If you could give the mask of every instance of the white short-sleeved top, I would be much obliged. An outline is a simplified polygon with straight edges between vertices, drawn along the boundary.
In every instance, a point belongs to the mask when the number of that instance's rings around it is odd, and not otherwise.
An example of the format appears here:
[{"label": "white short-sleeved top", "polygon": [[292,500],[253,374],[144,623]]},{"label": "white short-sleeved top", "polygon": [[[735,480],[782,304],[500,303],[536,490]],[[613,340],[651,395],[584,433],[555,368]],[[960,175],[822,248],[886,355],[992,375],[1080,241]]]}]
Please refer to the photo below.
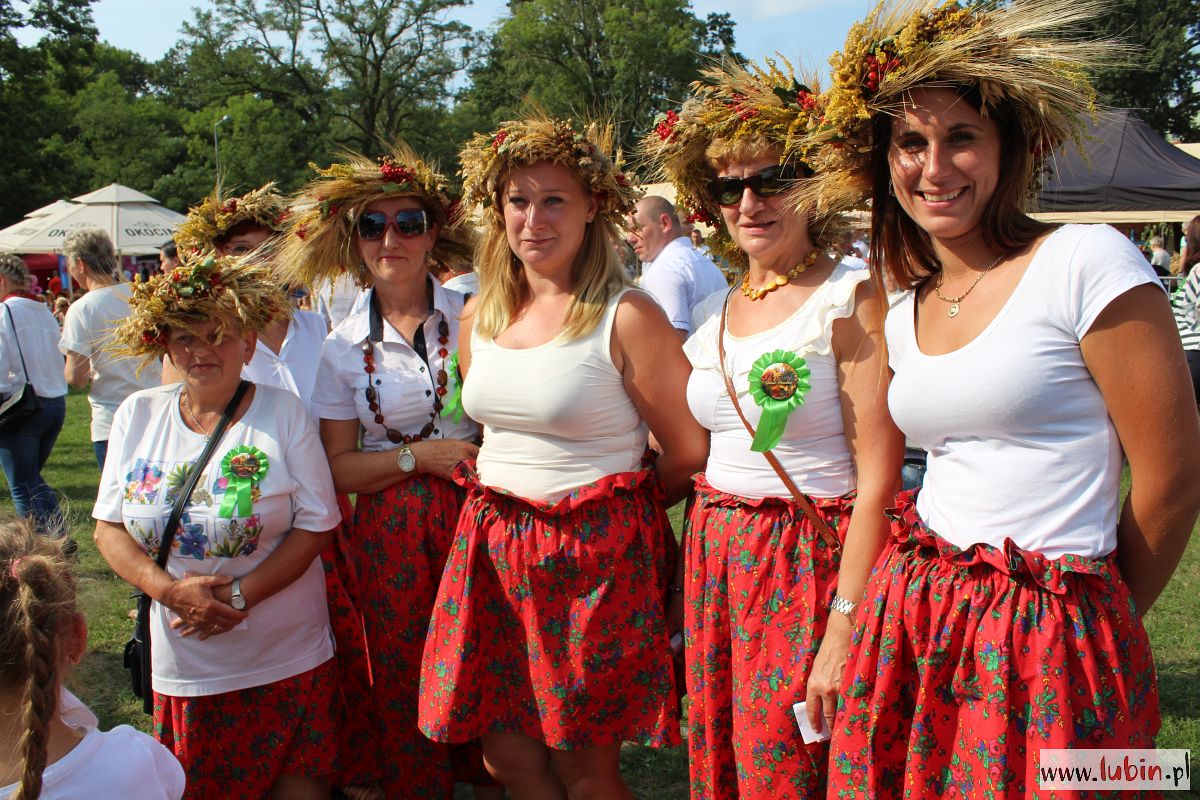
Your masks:
[{"label": "white short-sleeved top", "polygon": [[1141,252],[1111,226],[1066,225],[1053,232],[1039,247],[1007,303],[985,329],[966,346],[945,355],[925,356],[916,342],[913,294],[906,295],[888,314],[886,331],[893,377],[888,398],[892,416],[907,438],[928,452],[928,468],[917,506],[918,514],[937,533],[962,549],[978,542],[1000,547],[1008,537],[1021,547],[1054,558],[1069,554],[1096,558],[1115,550],[1122,448],[1101,393],[1084,362],[1079,344],[1098,316],[1116,297],[1141,284],[1158,282]]},{"label": "white short-sleeved top", "polygon": [[130,284],[123,282],[89,291],[69,306],[64,322],[59,347],[63,355],[72,352],[89,359],[91,368],[91,383],[88,398],[92,413],[91,436],[94,442],[108,439],[113,416],[122,401],[132,393],[161,384],[161,365],[157,363],[142,364],[140,359],[114,354],[111,350],[114,328],[129,314]]},{"label": "white short-sleeved top", "polygon": [[541,346],[523,349],[504,348],[476,331],[471,342],[472,366],[464,384],[464,408],[484,425],[484,440],[477,460],[480,482],[535,501],[556,502],[575,489],[609,475],[638,470],[648,441],[648,429],[626,391],[623,377],[611,358],[612,331],[623,290],[610,299],[600,323],[588,334],[569,340],[561,335]]},{"label": "white short-sleeved top", "polygon": [[[154,738],[127,725],[120,725],[105,733],[94,728],[88,729],[79,743],[61,758],[46,767],[43,773],[43,787],[39,800],[95,800],[99,798],[119,798],[123,800],[179,800],[185,791],[185,772],[175,756]],[[9,797],[18,789],[19,783],[0,788],[0,796]]]},{"label": "white short-sleeved top", "polygon": [[0,396],[6,397],[27,381],[32,385],[37,396],[51,398],[65,396],[68,390],[64,375],[64,360],[56,346],[60,333],[57,321],[44,303],[24,297],[10,297],[4,300],[0,309]]},{"label": "white short-sleeved top", "polygon": [[[431,277],[434,307],[423,327],[429,364],[425,362],[407,341],[385,320],[380,320],[379,341],[375,343],[375,371],[371,376],[365,372],[362,347],[371,333],[371,305],[354,313],[330,333],[324,342],[311,408],[316,417],[333,420],[359,420],[363,427],[363,450],[380,451],[400,447],[387,439],[384,426],[376,423],[366,397],[368,382],[375,386],[386,426],[408,435],[417,434],[431,419],[437,371],[444,368],[449,357],[439,356],[439,323],[444,320],[449,328],[449,340],[445,348],[451,356],[458,348],[459,325],[464,301],[463,295],[445,289]],[[456,423],[448,413],[436,419],[432,438],[471,440],[478,435],[477,425],[465,415]]]},{"label": "white short-sleeved top", "polygon": [[[230,425],[202,475],[176,533],[166,567],[171,576],[182,578],[185,572],[242,577],[257,568],[294,529],[322,532],[334,529],[341,519],[326,457],[313,422],[296,396],[274,387],[258,386],[244,417]],[[203,696],[268,684],[315,668],[333,656],[321,561],[316,558],[299,579],[251,609],[248,618],[231,631],[202,641],[197,637],[183,637],[169,627],[173,614],[155,602],[151,617],[153,690],[171,696]],[[203,450],[207,437],[188,428],[179,413],[180,383],[131,394],[116,413],[93,518],[122,524],[134,539],[154,558],[173,504],[191,466]],[[226,456],[239,447],[254,448],[266,457],[267,468],[256,488],[249,516],[234,508],[229,518],[220,513],[230,482],[221,465]]]},{"label": "white short-sleeved top", "polygon": [[692,309],[708,296],[727,287],[727,283],[721,271],[704,252],[694,249],[687,237],[679,237],[666,244],[655,259],[645,265],[640,286],[650,294],[665,312],[673,327],[692,333]]},{"label": "white short-sleeved top", "polygon": [[311,399],[317,376],[322,344],[328,332],[326,319],[316,312],[295,310],[289,322],[286,334],[278,354],[274,353],[259,338],[252,360],[242,369],[242,377],[259,385],[274,386],[295,393],[307,406]]},{"label": "white short-sleeved top", "polygon": [[[749,374],[754,363],[765,354],[777,350],[791,351],[804,359],[811,374],[803,404],[789,415],[781,441],[772,450],[799,489],[815,497],[840,497],[854,489],[857,477],[844,433],[836,360],[832,346],[833,321],[852,315],[858,286],[869,277],[868,273],[838,263],[826,281],[789,318],[772,328],[743,338],[725,332],[726,366],[738,395],[738,404],[756,429],[762,412],[750,394]],[[762,453],[750,450],[752,439],[734,409],[721,374],[718,346],[720,312],[716,313],[683,346],[693,368],[686,392],[691,413],[712,435],[705,475],[711,486],[724,492],[746,498],[791,497],[789,492]]]}]

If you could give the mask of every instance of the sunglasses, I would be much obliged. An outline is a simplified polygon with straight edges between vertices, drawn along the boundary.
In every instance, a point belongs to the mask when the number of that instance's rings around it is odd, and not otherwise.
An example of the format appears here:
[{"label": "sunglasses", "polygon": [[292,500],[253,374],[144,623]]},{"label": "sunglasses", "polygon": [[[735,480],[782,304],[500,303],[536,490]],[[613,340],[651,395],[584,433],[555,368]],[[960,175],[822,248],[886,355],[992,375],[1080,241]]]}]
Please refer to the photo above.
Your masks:
[{"label": "sunglasses", "polygon": [[715,178],[709,182],[708,189],[720,206],[736,206],[740,201],[747,186],[754,194],[763,198],[772,197],[784,192],[797,175],[791,166],[775,166],[763,170],[747,178],[725,177]]},{"label": "sunglasses", "polygon": [[401,237],[410,238],[419,236],[428,230],[428,218],[424,209],[403,209],[395,212],[394,218],[390,219],[386,213],[381,211],[370,211],[362,213],[358,218],[356,226],[358,237],[363,240],[376,240],[383,237],[389,224],[394,221],[397,232]]}]

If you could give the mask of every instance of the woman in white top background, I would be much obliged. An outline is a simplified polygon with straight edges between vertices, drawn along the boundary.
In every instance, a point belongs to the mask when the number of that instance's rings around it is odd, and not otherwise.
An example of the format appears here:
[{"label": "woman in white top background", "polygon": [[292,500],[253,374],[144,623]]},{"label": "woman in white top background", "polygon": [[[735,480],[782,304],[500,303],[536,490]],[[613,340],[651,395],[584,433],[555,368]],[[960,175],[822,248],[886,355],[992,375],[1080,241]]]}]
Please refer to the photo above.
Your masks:
[{"label": "woman in white top background", "polygon": [[[1083,67],[1111,51],[1082,34],[1096,6],[1026,0],[998,6],[904,4],[880,9],[852,29],[843,51],[832,59],[835,82],[823,99],[826,126],[811,195],[839,205],[872,200],[872,268],[912,291],[888,313],[886,331],[892,378],[888,403],[898,427],[930,456],[922,490],[901,496],[885,555],[868,586],[844,682],[842,707],[834,727],[829,795],[1030,797],[1040,790],[1034,770],[1046,748],[1151,748],[1160,723],[1154,665],[1142,619],[1178,565],[1200,507],[1200,427],[1181,349],[1162,289],[1140,253],[1112,227],[1039,224],[1021,210],[1047,158],[1078,131],[1094,97]],[[1123,508],[1119,506],[1122,468],[1127,459],[1132,484]]]},{"label": "woman in white top background", "polygon": [[[708,319],[684,345],[694,370],[687,389],[692,414],[712,433],[711,451],[687,523],[682,583],[685,601],[690,775],[692,798],[823,798],[829,745],[803,742],[792,706],[803,701],[813,728],[834,717],[855,609],[886,536],[885,510],[897,492],[903,443],[887,412],[880,293],[866,272],[835,261],[829,254],[839,221],[810,205],[797,212],[793,192],[811,173],[802,150],[792,148],[793,132],[816,122],[821,113],[812,90],[777,65],[749,66],[709,70],[680,111],[665,113],[643,143],[648,156],[693,213],[714,220],[709,245],[746,266],[740,285],[729,292],[722,311]],[[772,453],[803,498],[797,498],[763,452]]]},{"label": "woman in white top background", "polygon": [[331,601],[346,710],[342,739],[347,753],[339,784],[373,790],[384,797],[452,797],[456,779],[481,786],[490,783],[478,748],[453,748],[430,741],[417,728],[417,681],[429,618],[464,494],[449,478],[460,461],[475,457],[478,426],[461,412],[456,357],[464,296],[444,289],[431,272],[435,263],[454,264],[467,258],[470,237],[446,191],[443,177],[405,145],[396,142],[379,161],[354,154],[322,171],[295,197],[287,235],[275,257],[290,285],[334,282],[346,265],[359,286],[369,289],[366,302],[335,327],[324,343],[311,407],[320,421],[322,439],[339,493],[358,495],[330,559]]},{"label": "woman in white top background", "polygon": [[[618,768],[621,743],[628,740],[659,746],[678,743],[668,629],[662,604],[671,569],[664,503],[683,497],[706,452],[705,436],[686,411],[684,392],[689,369],[677,335],[651,298],[630,289],[613,248],[635,197],[595,129],[581,134],[569,122],[540,117],[506,123],[496,132],[477,135],[462,152],[466,200],[484,208],[485,230],[477,264],[482,292],[463,324],[464,407],[486,430],[476,470],[464,469],[457,476],[469,489],[454,547],[439,591],[422,668],[420,727],[435,740],[458,741],[482,735],[488,770],[517,798],[630,798]],[[663,449],[652,469],[641,466],[650,431]]]},{"label": "woman in white top background", "polygon": [[44,303],[28,291],[31,281],[30,273],[19,256],[0,253],[0,399],[6,400],[28,382],[37,397],[39,407],[34,413],[0,430],[0,460],[16,512],[20,516],[32,516],[44,530],[60,532],[59,505],[55,490],[46,483],[41,473],[49,458],[65,420],[67,386],[63,371],[63,360],[56,347],[59,334],[57,322]]}]

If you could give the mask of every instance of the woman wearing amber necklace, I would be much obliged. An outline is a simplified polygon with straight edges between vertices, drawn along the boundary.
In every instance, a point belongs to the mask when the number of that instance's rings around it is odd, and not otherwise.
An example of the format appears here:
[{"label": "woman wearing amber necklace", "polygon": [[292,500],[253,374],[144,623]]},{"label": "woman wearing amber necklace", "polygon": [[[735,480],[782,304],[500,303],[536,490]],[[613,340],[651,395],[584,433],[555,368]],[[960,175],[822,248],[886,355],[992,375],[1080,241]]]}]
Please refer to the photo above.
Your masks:
[{"label": "woman wearing amber necklace", "polygon": [[463,497],[449,478],[458,463],[476,454],[477,425],[461,413],[455,359],[464,296],[443,289],[430,272],[433,262],[456,263],[469,253],[467,234],[446,194],[442,177],[399,142],[378,162],[356,154],[320,172],[297,197],[276,261],[289,285],[308,286],[321,279],[335,280],[346,264],[361,287],[371,288],[368,306],[339,323],[324,343],[312,403],[338,492],[357,495],[352,517],[339,533],[331,559],[331,605],[346,707],[341,784],[375,790],[364,796],[450,798],[456,778],[487,784],[478,747],[455,768],[455,749],[428,740],[417,728],[417,678],[431,610]]},{"label": "woman wearing amber necklace", "polygon": [[[832,741],[830,797],[1049,797],[1034,774],[1047,749],[1152,748],[1159,721],[1153,659],[1141,618],[1164,587],[1182,554],[1200,506],[1200,426],[1168,304],[1145,260],[1129,241],[1107,226],[1039,224],[1020,210],[1046,159],[1077,132],[1095,97],[1083,67],[1107,51],[1083,33],[1096,4],[1021,0],[996,6],[915,3],[880,9],[850,31],[844,50],[832,59],[835,82],[828,93],[811,195],[846,207],[872,197],[872,268],[913,291],[892,309],[885,323],[892,380],[888,401],[897,424],[930,455],[920,495],[901,495],[884,558],[867,586]],[[1121,472],[1127,458],[1133,485],[1120,508]]]},{"label": "woman wearing amber necklace", "polygon": [[883,512],[897,489],[903,445],[885,410],[886,386],[878,294],[865,273],[834,262],[827,253],[837,220],[813,205],[796,212],[793,192],[812,173],[791,134],[815,123],[821,113],[812,90],[773,64],[708,71],[680,112],[666,113],[643,143],[646,153],[694,212],[717,225],[709,244],[747,265],[743,281],[729,293],[723,312],[706,322],[684,347],[694,367],[687,394],[692,413],[712,434],[711,450],[687,524],[684,571],[678,578],[685,596],[690,761],[692,798],[823,798],[828,745],[803,743],[792,706],[803,701],[816,729],[835,712],[855,608],[887,533]]}]

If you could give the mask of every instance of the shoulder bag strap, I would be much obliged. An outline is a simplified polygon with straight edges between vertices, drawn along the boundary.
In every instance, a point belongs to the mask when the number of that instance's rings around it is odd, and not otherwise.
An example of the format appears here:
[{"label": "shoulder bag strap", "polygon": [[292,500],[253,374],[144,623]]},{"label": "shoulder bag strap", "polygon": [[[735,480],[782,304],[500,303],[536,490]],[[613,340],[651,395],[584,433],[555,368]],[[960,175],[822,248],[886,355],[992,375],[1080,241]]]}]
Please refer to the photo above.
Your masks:
[{"label": "shoulder bag strap", "polygon": [[[818,515],[812,505],[785,470],[771,450],[767,450],[762,453],[802,511],[829,548],[836,552],[840,549],[840,541],[822,517]],[[755,434],[755,430],[744,414],[737,398],[737,392],[725,365],[726,360],[724,342],[729,301],[735,286],[726,297],[722,310],[718,335],[718,347],[720,370],[726,389],[739,418],[752,438]]]},{"label": "shoulder bag strap", "polygon": [[228,404],[217,426],[209,437],[199,458],[189,472],[187,480],[176,500],[164,531],[156,562],[160,568],[164,568],[169,555],[171,546],[185,507],[214,451],[228,426],[237,408],[251,384],[247,380],[242,380]]},{"label": "shoulder bag strap", "polygon": [[13,330],[14,338],[17,347],[18,353],[24,376],[24,383],[30,383],[19,340],[19,336],[15,324],[15,320],[12,315],[10,308],[5,301],[3,304],[11,326]]}]

